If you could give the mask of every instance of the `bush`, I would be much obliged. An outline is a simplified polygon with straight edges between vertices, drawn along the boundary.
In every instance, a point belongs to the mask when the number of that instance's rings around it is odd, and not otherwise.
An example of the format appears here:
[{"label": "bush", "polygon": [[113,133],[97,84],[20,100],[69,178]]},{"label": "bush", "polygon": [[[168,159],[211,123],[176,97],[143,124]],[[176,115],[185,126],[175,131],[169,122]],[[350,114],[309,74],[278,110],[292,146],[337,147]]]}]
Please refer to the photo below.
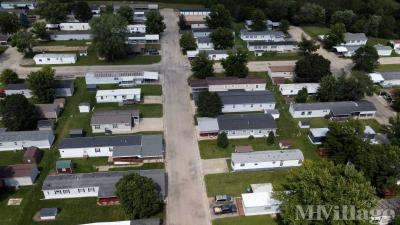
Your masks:
[{"label": "bush", "polygon": [[229,144],[229,141],[225,132],[222,132],[218,134],[217,141],[217,146],[221,148],[227,148]]}]

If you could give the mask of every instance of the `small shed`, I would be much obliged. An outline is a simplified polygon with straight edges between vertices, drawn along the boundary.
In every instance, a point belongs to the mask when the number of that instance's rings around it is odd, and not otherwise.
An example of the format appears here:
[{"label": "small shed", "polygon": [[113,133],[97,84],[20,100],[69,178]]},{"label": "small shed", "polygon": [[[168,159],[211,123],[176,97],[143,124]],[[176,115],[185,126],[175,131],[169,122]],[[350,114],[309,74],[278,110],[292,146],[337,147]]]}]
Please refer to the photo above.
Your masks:
[{"label": "small shed", "polygon": [[58,105],[58,106],[60,109],[64,109],[66,101],[64,98],[58,98],[54,100],[53,104]]},{"label": "small shed", "polygon": [[279,140],[279,145],[281,149],[289,149],[291,147],[292,143],[292,141],[290,140],[281,140],[280,142]]},{"label": "small shed", "polygon": [[75,129],[71,129],[69,132],[69,136],[72,138],[78,137],[82,137],[84,136],[83,131],[83,129],[81,128],[77,128]]},{"label": "small shed", "polygon": [[38,130],[53,130],[54,126],[54,122],[51,120],[40,120],[37,122],[37,126]]},{"label": "small shed", "polygon": [[40,150],[36,147],[35,147],[32,146],[27,148],[23,156],[23,159],[24,163],[34,164],[38,164],[40,161],[42,155]]},{"label": "small shed", "polygon": [[305,129],[309,129],[310,127],[310,122],[307,120],[300,120],[298,124],[300,128]]},{"label": "small shed", "polygon": [[60,160],[56,161],[56,170],[57,174],[69,174],[73,173],[73,164],[71,160]]},{"label": "small shed", "polygon": [[79,112],[82,113],[89,113],[90,111],[90,104],[86,102],[83,102],[79,104]]},{"label": "small shed", "polygon": [[272,116],[275,120],[278,119],[279,119],[280,115],[279,111],[275,109],[269,109],[265,110],[265,113],[268,113],[272,115]]},{"label": "small shed", "polygon": [[39,215],[41,220],[55,220],[58,212],[58,209],[56,208],[42,208],[39,213],[41,215]]},{"label": "small shed", "polygon": [[87,84],[86,87],[87,91],[92,92],[96,92],[97,91],[97,87],[96,84]]},{"label": "small shed", "polygon": [[253,152],[253,150],[252,146],[236,146],[234,151],[236,152],[234,153],[244,153]]}]

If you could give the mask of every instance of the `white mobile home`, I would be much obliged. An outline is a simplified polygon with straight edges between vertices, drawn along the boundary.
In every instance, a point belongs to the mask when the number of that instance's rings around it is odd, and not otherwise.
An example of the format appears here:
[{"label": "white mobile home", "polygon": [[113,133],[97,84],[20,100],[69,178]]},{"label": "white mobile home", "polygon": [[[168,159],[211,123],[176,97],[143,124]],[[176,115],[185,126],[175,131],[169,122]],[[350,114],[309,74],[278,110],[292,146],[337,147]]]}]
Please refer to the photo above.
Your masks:
[{"label": "white mobile home", "polygon": [[140,102],[141,98],[141,89],[139,88],[133,88],[129,89],[124,89],[104,90],[98,90],[96,94],[96,99],[97,103],[113,103],[111,102],[121,103],[125,101],[133,101]]},{"label": "white mobile home", "polygon": [[329,131],[329,128],[311,128],[309,132],[308,137],[311,143],[315,145],[320,145],[325,140],[326,136],[326,135]]},{"label": "white mobile home", "polygon": [[25,96],[26,98],[30,98],[33,96],[32,92],[29,88],[27,84],[22,83],[20,84],[9,84],[5,86],[5,94],[8,95],[17,94],[21,94]]},{"label": "white mobile home", "polygon": [[21,150],[25,148],[33,146],[42,149],[46,149],[50,148],[54,140],[54,135],[52,131],[9,131],[1,132],[0,137],[0,151],[6,151]]},{"label": "white mobile home", "polygon": [[295,68],[294,66],[270,66],[269,69],[269,74],[271,78],[275,78],[279,77],[280,78],[293,79]]},{"label": "white mobile home", "polygon": [[214,46],[210,38],[208,37],[199,37],[197,38],[196,39],[197,49],[200,50],[213,50],[214,48]]},{"label": "white mobile home", "polygon": [[260,56],[264,53],[267,52],[291,52],[295,50],[297,45],[295,41],[287,40],[285,41],[251,41],[247,42],[247,47],[249,51],[255,52],[255,55]]},{"label": "white mobile home", "polygon": [[361,46],[366,45],[368,40],[367,36],[363,33],[345,33],[344,36],[345,43],[340,44],[342,45],[347,46]]},{"label": "white mobile home", "polygon": [[10,187],[26,186],[33,185],[36,179],[39,174],[39,171],[36,164],[16,164],[18,165],[1,166],[0,169],[0,182],[3,182],[5,186]]},{"label": "white mobile home", "polygon": [[101,111],[95,111],[92,115],[90,124],[92,128],[92,133],[102,133],[107,132],[118,133],[122,134],[123,133],[131,133],[134,126],[139,124],[139,110],[103,110]]},{"label": "white mobile home", "polygon": [[103,72],[100,71],[96,72],[87,72],[85,75],[86,85],[93,84],[118,84],[121,86],[128,86],[132,85],[145,83],[156,82],[159,80],[159,76],[158,72],[146,71],[132,71],[110,72]]},{"label": "white mobile home", "polygon": [[275,109],[275,98],[272,92],[268,91],[249,91],[251,92],[240,90],[230,90],[232,91],[216,92],[219,96],[223,105],[222,111],[223,113],[238,112],[250,112],[263,111],[268,110]]},{"label": "white mobile home", "polygon": [[257,151],[246,153],[232,153],[231,158],[231,164],[233,171],[242,171],[265,170],[279,168],[290,167],[294,167],[301,166],[304,159],[302,152],[298,149],[293,149],[289,150],[281,150],[261,151]]},{"label": "white mobile home", "polygon": [[129,33],[127,39],[129,44],[147,43],[158,43],[159,41],[159,35],[157,34],[153,34],[135,33]]},{"label": "white mobile home", "polygon": [[89,23],[74,22],[72,23],[60,23],[59,26],[60,30],[63,31],[85,31],[90,30],[90,26]]},{"label": "white mobile home", "polygon": [[320,86],[320,84],[318,83],[294,83],[292,84],[281,84],[279,85],[279,89],[282,95],[287,96],[294,96],[298,94],[298,92],[304,88],[306,88],[309,95],[310,94],[316,94]]},{"label": "white mobile home", "polygon": [[378,44],[376,45],[374,45],[374,47],[376,50],[379,56],[391,56],[393,50],[391,46],[385,46]]},{"label": "white mobile home", "polygon": [[241,78],[231,77],[207,77],[206,79],[200,80],[191,80],[189,83],[192,89],[192,92],[196,92],[200,91],[207,90],[211,92],[225,91],[234,90],[257,91],[262,91],[266,89],[266,83],[265,79],[254,77]]},{"label": "white mobile home", "polygon": [[35,9],[36,5],[36,1],[34,0],[28,1],[30,0],[19,0],[17,1],[1,1],[0,3],[0,7],[3,9],[9,10],[12,9],[28,9],[30,10]]},{"label": "white mobile home", "polygon": [[207,8],[183,8],[179,10],[180,14],[183,15],[198,15],[207,16],[210,12],[211,11]]},{"label": "white mobile home", "polygon": [[75,64],[77,60],[77,58],[76,54],[38,54],[34,56],[33,59],[37,65],[42,65],[61,64]]},{"label": "white mobile home", "polygon": [[267,183],[263,184],[250,184],[251,192],[242,194],[242,200],[243,208],[245,216],[263,215],[272,214],[276,214],[280,212],[280,206],[281,202],[277,200],[272,197],[273,193],[273,187],[271,183]]},{"label": "white mobile home", "polygon": [[211,33],[213,30],[209,28],[196,28],[191,30],[193,34],[193,35],[195,38],[204,37],[208,37]]},{"label": "white mobile home", "polygon": [[127,29],[129,33],[146,33],[146,25],[142,24],[129,24],[131,25],[127,25]]},{"label": "white mobile home", "polygon": [[49,32],[50,39],[53,40],[59,41],[70,40],[90,40],[92,39],[91,32],[89,31],[58,31],[54,30],[54,31]]},{"label": "white mobile home", "polygon": [[284,33],[280,31],[249,31],[245,29],[242,29],[240,32],[240,36],[242,40],[247,41],[258,41],[277,42],[281,42],[286,40],[286,37]]}]

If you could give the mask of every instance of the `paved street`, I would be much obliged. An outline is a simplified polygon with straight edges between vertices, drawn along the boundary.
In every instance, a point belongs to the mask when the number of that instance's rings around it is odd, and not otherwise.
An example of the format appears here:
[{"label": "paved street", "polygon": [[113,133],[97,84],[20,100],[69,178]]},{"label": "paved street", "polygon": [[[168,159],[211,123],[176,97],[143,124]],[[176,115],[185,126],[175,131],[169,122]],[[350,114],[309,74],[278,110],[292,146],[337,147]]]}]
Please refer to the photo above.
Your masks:
[{"label": "paved street", "polygon": [[190,69],[188,60],[180,53],[178,28],[177,23],[178,19],[177,15],[170,9],[164,9],[160,11],[164,17],[167,28],[162,38],[162,60],[160,68],[164,75],[164,110],[166,150],[166,167],[168,175],[168,190],[167,225],[206,225],[210,224],[210,217],[203,179],[200,156],[194,128],[193,114],[193,110],[190,104],[189,93],[189,89],[187,85],[187,79],[190,74]]},{"label": "paved street", "polygon": [[375,94],[372,96],[367,96],[365,99],[373,103],[377,109],[377,111],[375,115],[375,119],[381,124],[388,124],[389,118],[394,117],[396,114],[396,112],[394,112],[386,101],[381,97]]}]

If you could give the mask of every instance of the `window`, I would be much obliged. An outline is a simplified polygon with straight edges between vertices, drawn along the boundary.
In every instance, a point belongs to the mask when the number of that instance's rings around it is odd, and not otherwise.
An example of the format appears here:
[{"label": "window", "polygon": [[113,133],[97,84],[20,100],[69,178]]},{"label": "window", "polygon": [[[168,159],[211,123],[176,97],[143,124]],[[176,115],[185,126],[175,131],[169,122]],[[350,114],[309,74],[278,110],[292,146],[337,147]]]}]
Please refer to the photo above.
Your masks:
[{"label": "window", "polygon": [[114,96],[114,99],[117,99],[117,96]]},{"label": "window", "polygon": [[102,95],[101,98],[102,101],[104,99]]},{"label": "window", "polygon": [[254,163],[255,166],[259,165],[257,164],[259,163]]},{"label": "window", "polygon": [[301,112],[301,115],[305,115],[305,112]]},{"label": "window", "polygon": [[85,193],[85,191],[86,193],[85,188],[78,188],[78,193],[82,193],[80,192]]},{"label": "window", "polygon": [[271,163],[275,164],[277,162],[274,161]]},{"label": "window", "polygon": [[50,58],[47,58],[47,61],[50,61]]},{"label": "window", "polygon": [[100,129],[100,125],[95,125],[95,127],[94,125],[95,129]]},{"label": "window", "polygon": [[118,128],[118,124],[113,124],[113,128]]},{"label": "window", "polygon": [[88,190],[88,192],[95,192],[96,191],[94,187],[89,187]]},{"label": "window", "polygon": [[39,62],[42,62],[42,59],[39,59]]},{"label": "window", "polygon": [[0,147],[1,146],[4,144],[0,143]]},{"label": "window", "polygon": [[123,95],[122,98],[125,99],[126,99],[126,95]]},{"label": "window", "polygon": [[54,193],[57,194],[62,194],[61,190],[55,190]]},{"label": "window", "polygon": [[240,164],[241,167],[244,167],[246,165],[244,164]]},{"label": "window", "polygon": [[15,142],[14,141],[14,145],[17,145],[19,143]]},{"label": "window", "polygon": [[308,111],[307,115],[311,115],[312,113],[312,111]]},{"label": "window", "polygon": [[64,195],[65,194],[69,194],[70,192],[70,190],[63,190]]},{"label": "window", "polygon": [[251,108],[253,108],[253,104],[251,104]]},{"label": "window", "polygon": [[97,153],[100,152],[100,148],[95,148],[95,152]]}]

